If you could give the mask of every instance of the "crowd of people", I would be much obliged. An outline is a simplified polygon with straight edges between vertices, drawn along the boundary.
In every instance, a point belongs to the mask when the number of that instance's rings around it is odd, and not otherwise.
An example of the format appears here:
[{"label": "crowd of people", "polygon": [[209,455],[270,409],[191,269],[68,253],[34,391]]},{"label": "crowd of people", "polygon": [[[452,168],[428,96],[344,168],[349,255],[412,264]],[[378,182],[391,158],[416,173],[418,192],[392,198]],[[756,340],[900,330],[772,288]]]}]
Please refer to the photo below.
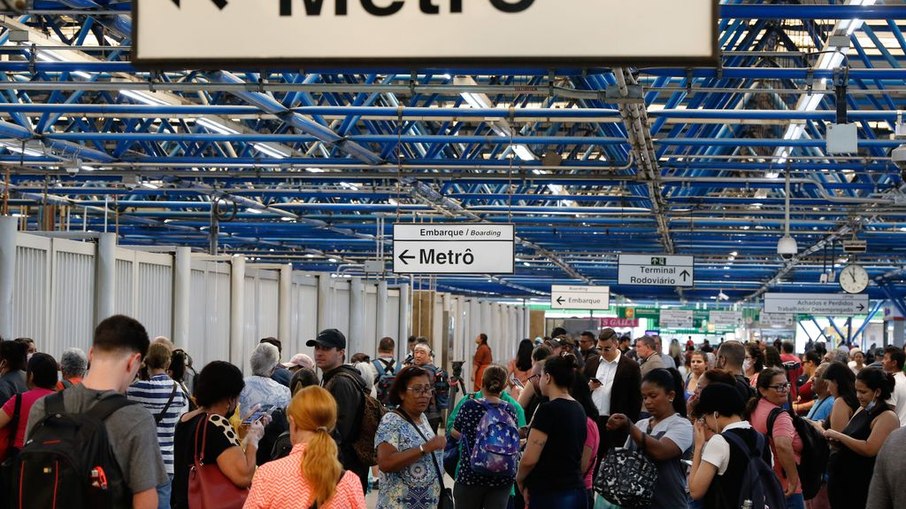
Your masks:
[{"label": "crowd of people", "polygon": [[[376,489],[379,508],[547,508],[588,509],[620,507],[683,508],[774,507],[803,508],[904,507],[897,480],[906,463],[895,449],[906,440],[900,427],[906,424],[906,353],[899,347],[827,350],[819,342],[797,356],[791,344],[725,341],[715,347],[671,341],[665,352],[661,337],[645,335],[633,341],[609,329],[572,336],[560,327],[542,341],[523,340],[508,365],[494,364],[488,336],[478,334],[469,381],[436,365],[428,338],[410,337],[408,358],[397,360],[393,338],[381,338],[375,359],[360,352],[347,357],[345,334],[328,328],[307,343],[313,354],[298,353],[282,364],[282,342],[264,337],[249,355],[248,376],[230,362],[214,360],[195,372],[190,355],[162,336],[151,340],[141,323],[119,314],[99,323],[89,352],[68,348],[57,361],[28,337],[0,342],[0,450],[3,503],[10,507],[55,506],[58,500],[82,501],[83,506],[187,509],[228,508],[364,508],[366,492]],[[451,390],[465,392],[455,405]]]}]

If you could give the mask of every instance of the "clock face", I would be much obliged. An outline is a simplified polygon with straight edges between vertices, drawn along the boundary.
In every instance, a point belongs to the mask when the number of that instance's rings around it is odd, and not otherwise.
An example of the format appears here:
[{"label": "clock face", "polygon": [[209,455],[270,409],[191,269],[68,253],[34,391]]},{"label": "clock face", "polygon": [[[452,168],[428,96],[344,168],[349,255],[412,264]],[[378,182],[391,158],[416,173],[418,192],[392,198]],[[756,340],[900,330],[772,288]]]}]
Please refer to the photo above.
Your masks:
[{"label": "clock face", "polygon": [[842,269],[839,276],[839,282],[842,289],[849,293],[860,293],[865,290],[869,283],[869,276],[865,269],[859,265],[855,264],[851,264]]}]

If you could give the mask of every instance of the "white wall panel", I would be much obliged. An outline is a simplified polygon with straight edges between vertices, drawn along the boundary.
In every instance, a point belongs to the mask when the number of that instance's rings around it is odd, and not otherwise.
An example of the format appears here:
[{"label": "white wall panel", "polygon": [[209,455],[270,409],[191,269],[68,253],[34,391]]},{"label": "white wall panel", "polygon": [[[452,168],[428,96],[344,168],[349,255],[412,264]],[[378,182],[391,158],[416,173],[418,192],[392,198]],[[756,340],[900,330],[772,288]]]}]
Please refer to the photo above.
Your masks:
[{"label": "white wall panel", "polygon": [[48,331],[47,323],[50,291],[49,285],[50,277],[50,243],[48,239],[34,239],[41,242],[33,242],[32,247],[21,245],[24,236],[20,235],[16,255],[15,279],[13,285],[13,302],[12,325],[13,337],[32,337],[43,351],[47,351]]},{"label": "white wall panel", "polygon": [[295,274],[293,278],[291,310],[291,337],[289,341],[284,341],[285,357],[290,357],[296,353],[305,353],[312,356],[311,348],[304,345],[307,341],[316,337],[317,333],[317,322],[318,290],[316,277],[307,275]]},{"label": "white wall panel", "polygon": [[[348,335],[350,330],[350,323],[349,319],[350,309],[350,284],[346,281],[341,281],[333,280],[333,312],[331,318],[332,324],[327,327],[338,329],[346,335]],[[356,352],[346,352],[350,355]]]},{"label": "white wall panel", "polygon": [[191,292],[190,337],[190,345],[178,345],[186,349],[193,358],[195,367],[198,371],[207,363],[214,360],[229,360],[230,300],[230,264],[193,260]]},{"label": "white wall panel", "polygon": [[53,305],[51,313],[53,327],[48,344],[44,349],[48,354],[59,356],[65,348],[76,346],[87,352],[92,342],[94,323],[95,289],[95,267],[94,244],[76,242],[59,239],[53,239],[53,248],[52,291]]},{"label": "white wall panel", "polygon": [[134,300],[135,283],[134,279],[133,261],[121,259],[118,252],[115,264],[116,289],[115,308],[115,313],[135,317]]},{"label": "white wall panel", "polygon": [[[163,263],[154,263],[140,262],[137,266],[137,276],[136,301],[134,317],[144,324],[149,336],[154,337],[159,336],[172,337],[173,285],[173,278],[172,257],[165,255],[154,255],[161,258],[158,261]],[[139,257],[150,254],[142,253],[136,253]]]},{"label": "white wall panel", "polygon": [[401,338],[399,328],[400,298],[398,289],[388,289],[388,302],[386,307],[387,319],[385,323],[385,330],[381,331],[377,331],[377,335],[378,339],[385,336],[389,336],[398,342],[401,340],[405,341],[406,338]]},{"label": "white wall panel", "polygon": [[362,339],[363,352],[375,359],[377,350],[377,343],[380,338],[379,333],[376,329],[377,315],[377,286],[372,282],[365,282],[364,308],[365,312],[364,321],[364,335]]},{"label": "white wall panel", "polygon": [[246,265],[244,304],[244,326],[241,368],[246,375],[251,375],[249,360],[251,354],[261,338],[266,337],[277,337],[279,326],[279,272],[272,270],[255,269],[253,265]]}]

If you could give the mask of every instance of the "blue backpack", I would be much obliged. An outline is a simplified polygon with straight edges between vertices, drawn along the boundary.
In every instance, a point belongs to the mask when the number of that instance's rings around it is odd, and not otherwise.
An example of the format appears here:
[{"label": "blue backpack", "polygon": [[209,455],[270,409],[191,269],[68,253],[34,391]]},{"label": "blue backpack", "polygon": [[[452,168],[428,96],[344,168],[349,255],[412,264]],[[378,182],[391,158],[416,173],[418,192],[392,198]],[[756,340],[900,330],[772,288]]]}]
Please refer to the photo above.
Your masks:
[{"label": "blue backpack", "polygon": [[483,400],[475,400],[486,410],[478,425],[476,438],[469,456],[469,463],[472,471],[479,475],[493,477],[515,478],[519,462],[520,440],[517,424],[514,418],[507,410],[510,404],[493,405]]},{"label": "blue backpack", "polygon": [[753,504],[747,507],[754,509],[781,509],[786,507],[786,500],[780,483],[772,468],[763,458],[763,454],[766,443],[765,437],[760,433],[755,432],[756,442],[754,450],[740,437],[733,432],[721,433],[728,442],[747,454],[748,464],[740,484],[740,500],[736,501],[735,507],[744,507],[744,502],[749,501]]}]

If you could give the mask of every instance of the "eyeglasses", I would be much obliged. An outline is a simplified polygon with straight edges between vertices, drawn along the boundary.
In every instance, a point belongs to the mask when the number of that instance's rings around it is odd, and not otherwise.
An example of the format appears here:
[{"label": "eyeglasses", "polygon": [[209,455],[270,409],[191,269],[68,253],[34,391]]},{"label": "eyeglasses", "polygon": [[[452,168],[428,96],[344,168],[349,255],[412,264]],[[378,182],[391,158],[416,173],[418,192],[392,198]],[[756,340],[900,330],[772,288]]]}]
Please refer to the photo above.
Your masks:
[{"label": "eyeglasses", "polygon": [[769,388],[779,392],[785,392],[789,390],[792,384],[788,383],[782,383],[784,384],[771,385],[767,387]]},{"label": "eyeglasses", "polygon": [[433,387],[429,386],[414,386],[407,388],[407,391],[411,392],[418,395],[431,395],[434,391]]}]

